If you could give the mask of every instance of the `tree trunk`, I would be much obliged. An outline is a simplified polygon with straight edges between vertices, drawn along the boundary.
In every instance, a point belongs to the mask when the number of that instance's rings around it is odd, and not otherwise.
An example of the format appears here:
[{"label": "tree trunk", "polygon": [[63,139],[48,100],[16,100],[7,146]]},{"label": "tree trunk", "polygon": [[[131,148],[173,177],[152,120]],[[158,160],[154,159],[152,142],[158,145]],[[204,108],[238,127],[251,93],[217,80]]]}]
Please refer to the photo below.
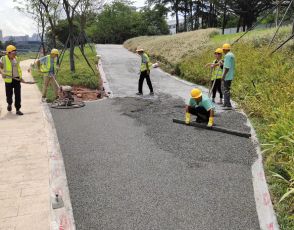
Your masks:
[{"label": "tree trunk", "polygon": [[74,41],[73,26],[73,22],[74,21],[70,20],[67,22],[69,23],[68,28],[69,26],[69,35],[70,51],[70,68],[71,72],[75,72],[75,68],[74,55]]},{"label": "tree trunk", "polygon": [[188,5],[188,1],[185,1],[185,5],[184,20],[184,30],[187,31],[189,30],[186,28],[188,28],[187,23],[187,19]]},{"label": "tree trunk", "polygon": [[226,21],[227,7],[227,1],[225,1],[224,6],[224,10],[223,8],[224,12],[223,15],[222,30],[222,34],[224,34],[225,29],[226,25]]},{"label": "tree trunk", "polygon": [[240,31],[241,21],[242,19],[240,15],[239,18],[237,26],[237,33],[241,32]]},{"label": "tree trunk", "polygon": [[179,31],[179,22],[178,11],[178,7],[177,5],[175,10],[176,18],[176,33],[180,32]]},{"label": "tree trunk", "polygon": [[292,34],[294,34],[294,19],[293,21],[292,30]]},{"label": "tree trunk", "polygon": [[[50,24],[52,36],[51,40],[52,39],[53,48],[56,48],[57,47],[56,38],[55,26],[53,22],[53,21],[50,16],[49,17],[48,15],[48,20]],[[49,15],[49,13],[47,14]]]},{"label": "tree trunk", "polygon": [[46,16],[48,19],[51,29],[52,37],[51,37],[54,49],[55,47],[56,49],[56,36],[55,25],[49,11],[49,3],[41,0],[40,2],[43,6],[47,16]]},{"label": "tree trunk", "polygon": [[189,15],[191,25],[190,26],[190,27],[192,31],[194,26],[193,19],[193,3],[191,0],[189,4],[190,6],[189,5],[190,9],[190,17]]}]

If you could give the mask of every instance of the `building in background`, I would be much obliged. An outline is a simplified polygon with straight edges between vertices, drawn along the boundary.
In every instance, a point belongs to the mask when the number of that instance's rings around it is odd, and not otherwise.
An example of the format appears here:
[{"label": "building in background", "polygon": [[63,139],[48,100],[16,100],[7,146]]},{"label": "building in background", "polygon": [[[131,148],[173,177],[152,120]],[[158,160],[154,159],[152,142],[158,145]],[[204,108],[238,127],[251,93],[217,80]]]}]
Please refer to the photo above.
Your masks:
[{"label": "building in background", "polygon": [[[170,34],[176,34],[176,20],[168,20],[167,22]],[[179,27],[182,27],[184,23],[184,19],[180,18],[182,19],[179,19]]]},{"label": "building in background", "polygon": [[3,38],[3,42],[6,43],[10,43],[10,42],[16,45],[18,51],[21,52],[38,52],[40,48],[40,43],[41,45],[40,39],[38,34],[34,34],[30,37],[29,35],[19,36],[6,36]]}]

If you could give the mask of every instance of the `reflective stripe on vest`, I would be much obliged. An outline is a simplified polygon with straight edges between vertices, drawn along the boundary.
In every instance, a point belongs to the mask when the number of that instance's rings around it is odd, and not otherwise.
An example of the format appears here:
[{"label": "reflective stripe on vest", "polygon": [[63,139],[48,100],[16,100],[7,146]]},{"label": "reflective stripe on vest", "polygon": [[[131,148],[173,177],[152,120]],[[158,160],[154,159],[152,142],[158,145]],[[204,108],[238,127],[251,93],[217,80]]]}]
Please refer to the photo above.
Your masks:
[{"label": "reflective stripe on vest", "polygon": [[[5,77],[4,79],[5,83],[12,83],[12,65],[11,61],[7,55],[3,56],[5,57],[2,57],[4,69],[4,73]],[[19,77],[21,80],[22,76],[22,72],[20,67],[19,62],[17,57],[15,57],[16,63],[17,68]]]},{"label": "reflective stripe on vest", "polygon": [[[41,64],[40,69],[41,72],[44,73],[49,73],[51,66],[51,57],[52,56],[48,55],[46,57],[46,64]],[[54,72],[56,69],[56,61],[54,58]]]},{"label": "reflective stripe on vest", "polygon": [[147,70],[146,65],[146,63],[143,63],[143,57],[146,59],[147,60],[149,69],[152,67],[152,63],[151,63],[149,58],[147,54],[145,53],[143,53],[143,56],[141,59],[141,63],[140,70],[142,72]]},{"label": "reflective stripe on vest", "polygon": [[[216,66],[213,71],[212,74],[211,80],[220,79],[221,79],[223,74],[223,70],[220,66]],[[217,60],[216,59],[214,62],[215,64],[219,62]]]}]

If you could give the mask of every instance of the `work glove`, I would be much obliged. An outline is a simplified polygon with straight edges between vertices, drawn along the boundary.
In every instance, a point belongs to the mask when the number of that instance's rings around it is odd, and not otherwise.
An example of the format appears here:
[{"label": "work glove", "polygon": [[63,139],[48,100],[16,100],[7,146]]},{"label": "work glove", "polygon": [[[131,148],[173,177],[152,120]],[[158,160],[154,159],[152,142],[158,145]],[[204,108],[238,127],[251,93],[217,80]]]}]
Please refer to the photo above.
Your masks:
[{"label": "work glove", "polygon": [[207,127],[212,127],[214,123],[214,118],[213,117],[209,117],[209,121],[208,122]]},{"label": "work glove", "polygon": [[190,124],[191,118],[191,114],[188,112],[186,112],[185,117],[185,122],[186,124]]}]

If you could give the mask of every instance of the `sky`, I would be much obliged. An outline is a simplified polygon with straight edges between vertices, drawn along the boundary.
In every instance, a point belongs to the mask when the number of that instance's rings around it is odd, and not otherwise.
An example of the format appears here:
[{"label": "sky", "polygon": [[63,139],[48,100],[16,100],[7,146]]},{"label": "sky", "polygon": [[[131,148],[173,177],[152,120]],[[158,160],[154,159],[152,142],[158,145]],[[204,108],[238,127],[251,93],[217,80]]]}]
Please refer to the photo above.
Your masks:
[{"label": "sky", "polygon": [[[31,18],[15,9],[15,7],[17,4],[12,1],[14,0],[1,0],[0,5],[0,30],[2,30],[3,36],[10,36],[31,35],[38,32],[36,23]],[[134,1],[134,5],[138,7],[140,7],[144,5],[145,0],[136,0],[138,1]]]}]

